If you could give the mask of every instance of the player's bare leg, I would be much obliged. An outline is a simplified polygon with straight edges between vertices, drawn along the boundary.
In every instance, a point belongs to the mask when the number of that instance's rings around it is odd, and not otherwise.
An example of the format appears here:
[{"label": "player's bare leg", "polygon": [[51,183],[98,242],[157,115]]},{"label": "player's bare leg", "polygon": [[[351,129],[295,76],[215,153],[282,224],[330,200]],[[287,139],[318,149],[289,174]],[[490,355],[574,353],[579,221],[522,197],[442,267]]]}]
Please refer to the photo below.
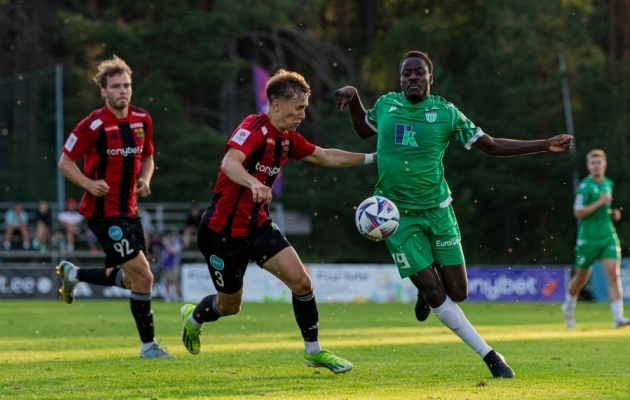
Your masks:
[{"label": "player's bare leg", "polygon": [[292,292],[292,302],[296,321],[302,333],[305,347],[304,358],[306,365],[310,367],[324,367],[336,374],[347,372],[353,368],[352,363],[335,355],[329,351],[322,349],[318,340],[318,330],[319,322],[317,306],[311,280],[298,255],[292,247],[286,247],[264,264],[264,268],[287,285]]},{"label": "player's bare leg", "polygon": [[410,279],[423,295],[435,316],[446,326],[450,329],[477,353],[481,356],[495,378],[514,378],[514,372],[505,362],[504,357],[492,349],[481,337],[467,319],[457,304],[447,294],[445,286],[449,286],[449,292],[461,301],[467,297],[461,291],[467,288],[467,279],[463,282],[457,281],[457,277],[465,273],[465,265],[457,266],[446,266],[441,269],[443,282],[438,275],[433,267],[427,268],[411,276]]},{"label": "player's bare leg", "polygon": [[575,328],[575,309],[580,292],[588,280],[590,276],[592,268],[576,268],[575,273],[570,282],[565,301],[561,308],[566,326],[569,328]]},{"label": "player's bare leg", "polygon": [[620,276],[620,262],[616,259],[608,258],[601,261],[608,280],[608,289],[610,305],[613,318],[613,327],[618,328],[630,325],[630,319],[625,318],[623,315],[623,291]]},{"label": "player's bare leg", "polygon": [[[431,313],[431,309],[425,298],[423,294],[418,289],[417,300],[414,306],[414,312],[417,320],[421,322],[425,321]],[[438,264],[434,264],[429,268],[433,268],[434,270],[439,276],[441,272],[441,268]]]}]

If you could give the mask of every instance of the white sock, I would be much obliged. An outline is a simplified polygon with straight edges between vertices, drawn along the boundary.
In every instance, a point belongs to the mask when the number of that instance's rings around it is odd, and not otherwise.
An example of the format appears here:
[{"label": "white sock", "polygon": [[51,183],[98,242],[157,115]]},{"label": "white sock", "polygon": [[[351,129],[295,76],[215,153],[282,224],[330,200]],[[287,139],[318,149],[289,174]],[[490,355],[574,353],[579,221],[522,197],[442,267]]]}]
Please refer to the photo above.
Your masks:
[{"label": "white sock", "polygon": [[610,306],[613,317],[613,320],[616,322],[622,321],[624,319],[623,314],[623,302],[620,298],[620,300],[614,301],[610,303]]},{"label": "white sock", "polygon": [[578,296],[573,296],[571,295],[567,292],[565,296],[565,304],[573,310],[575,309],[578,300]]},{"label": "white sock", "polygon": [[316,341],[312,342],[304,342],[305,346],[305,351],[310,355],[314,354],[320,351],[321,351],[321,347],[319,341]]},{"label": "white sock", "polygon": [[191,313],[188,318],[188,320],[194,327],[198,329],[201,328],[202,324],[198,323],[193,317],[193,313]]},{"label": "white sock", "polygon": [[157,342],[153,341],[152,342],[144,343],[142,343],[142,351],[146,351],[150,349],[154,344],[157,344]]},{"label": "white sock", "polygon": [[492,350],[476,331],[467,319],[459,306],[455,303],[447,296],[445,301],[441,306],[431,309],[432,313],[446,326],[450,329],[477,353],[483,358]]},{"label": "white sock", "polygon": [[68,279],[73,283],[78,283],[79,281],[77,277],[78,269],[79,268],[71,268],[69,273],[68,274]]}]

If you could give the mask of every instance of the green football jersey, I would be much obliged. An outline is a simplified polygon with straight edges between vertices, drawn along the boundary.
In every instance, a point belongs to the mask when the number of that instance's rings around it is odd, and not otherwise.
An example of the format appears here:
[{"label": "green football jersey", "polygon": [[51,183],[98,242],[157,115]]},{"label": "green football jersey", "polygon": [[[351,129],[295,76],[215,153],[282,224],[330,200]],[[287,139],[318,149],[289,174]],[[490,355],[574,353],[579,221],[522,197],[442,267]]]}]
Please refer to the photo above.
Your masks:
[{"label": "green football jersey", "polygon": [[375,194],[391,199],[398,207],[405,209],[427,209],[447,206],[451,203],[450,190],[444,176],[443,157],[450,140],[454,138],[468,149],[484,133],[460,112],[455,106],[439,96],[430,96],[420,103],[414,104],[408,101],[403,93],[391,92],[380,97],[372,109],[367,111],[366,122],[377,133],[378,175]]},{"label": "green football jersey", "polygon": [[[614,227],[611,215],[611,203],[607,203],[600,207],[588,216],[580,220],[578,231],[578,244],[588,240],[598,240],[616,237],[616,231]],[[613,181],[605,177],[600,184],[589,176],[582,180],[578,188],[574,204],[574,209],[580,209],[597,201],[602,193],[606,193],[612,197],[614,185]]]}]

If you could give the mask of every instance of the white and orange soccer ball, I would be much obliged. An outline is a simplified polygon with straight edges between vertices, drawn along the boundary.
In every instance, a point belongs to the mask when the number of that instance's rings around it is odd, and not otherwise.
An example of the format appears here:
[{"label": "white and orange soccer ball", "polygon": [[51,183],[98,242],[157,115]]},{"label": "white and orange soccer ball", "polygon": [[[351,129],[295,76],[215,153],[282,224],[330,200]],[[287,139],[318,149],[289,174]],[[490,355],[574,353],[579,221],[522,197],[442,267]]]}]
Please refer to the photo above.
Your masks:
[{"label": "white and orange soccer ball", "polygon": [[386,198],[379,196],[374,196],[366,199],[357,207],[355,218],[356,225],[360,233],[365,237],[371,240],[378,241],[382,240],[391,235],[396,231],[399,225],[400,215],[396,205],[391,201]]}]

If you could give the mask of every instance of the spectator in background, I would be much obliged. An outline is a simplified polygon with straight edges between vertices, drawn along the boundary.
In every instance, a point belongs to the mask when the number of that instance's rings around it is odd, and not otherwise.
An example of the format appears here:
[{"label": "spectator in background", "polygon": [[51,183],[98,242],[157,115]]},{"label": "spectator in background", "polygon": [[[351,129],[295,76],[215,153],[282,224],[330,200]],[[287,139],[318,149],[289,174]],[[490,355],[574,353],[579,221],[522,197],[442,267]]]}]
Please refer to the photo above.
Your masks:
[{"label": "spectator in background", "polygon": [[167,302],[180,300],[180,283],[179,278],[182,250],[183,250],[182,243],[176,230],[166,232],[162,239],[161,274],[165,288],[165,301]]},{"label": "spectator in background", "polygon": [[49,205],[46,201],[42,200],[39,203],[38,210],[36,215],[35,224],[35,237],[32,242],[32,246],[34,249],[38,249],[45,252],[47,248],[48,238],[50,234],[52,226],[52,218],[50,209]]},{"label": "spectator in background", "polygon": [[66,210],[60,213],[59,214],[58,219],[62,230],[65,235],[66,242],[65,249],[66,251],[70,252],[74,251],[76,237],[79,233],[79,229],[83,218],[77,210],[77,204],[76,200],[72,198],[68,198],[66,201]]},{"label": "spectator in background", "polygon": [[30,248],[30,241],[28,229],[28,215],[26,211],[24,211],[22,203],[16,202],[11,209],[7,210],[5,214],[5,220],[6,228],[4,238],[4,250],[10,250],[12,238],[16,232],[20,234],[24,249],[27,250]]},{"label": "spectator in background", "polygon": [[183,239],[183,248],[188,249],[190,245],[191,237],[192,235],[196,235],[199,224],[200,223],[202,214],[201,211],[197,205],[192,205],[188,215],[185,227],[184,226],[182,241]]},{"label": "spectator in background", "polygon": [[141,219],[142,224],[146,243],[151,243],[152,236],[154,229],[152,223],[152,217],[150,213],[145,209],[139,206],[138,213]]},{"label": "spectator in background", "polygon": [[147,253],[148,251],[148,260],[151,262],[159,262],[161,258],[162,252],[162,236],[159,232],[155,232],[155,233],[151,235],[151,240],[149,243]]}]

